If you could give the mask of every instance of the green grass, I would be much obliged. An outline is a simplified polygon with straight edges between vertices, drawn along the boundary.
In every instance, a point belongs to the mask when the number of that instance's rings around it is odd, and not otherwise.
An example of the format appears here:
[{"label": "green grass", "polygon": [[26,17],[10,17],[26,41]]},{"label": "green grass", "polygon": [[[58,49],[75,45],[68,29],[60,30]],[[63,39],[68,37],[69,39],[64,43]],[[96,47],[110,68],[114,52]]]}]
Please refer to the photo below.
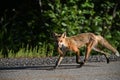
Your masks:
[{"label": "green grass", "polygon": [[[59,55],[57,51],[54,50],[54,46],[50,44],[46,44],[44,43],[40,44],[40,45],[33,48],[34,49],[30,48],[28,47],[30,46],[24,47],[19,48],[19,49],[16,53],[12,50],[3,51],[2,49],[0,52],[0,58],[4,58],[4,55],[7,51],[8,52],[8,56],[5,58],[30,58],[39,57],[43,57],[54,56]],[[84,47],[80,49],[81,55],[81,56],[85,55],[85,48]],[[68,52],[67,51],[66,56],[74,56],[76,55],[72,52]],[[92,50],[91,55],[96,55],[97,53],[97,55],[101,53],[98,53],[94,51],[93,52]],[[108,51],[108,50],[105,52],[107,52],[112,53]],[[1,54],[3,53],[4,51],[4,54]]]},{"label": "green grass", "polygon": [[[31,47],[29,50],[28,45],[26,48],[22,47],[15,53],[14,54],[13,50],[7,50],[8,54],[8,57],[6,58],[15,58],[28,57],[32,58],[35,57],[42,57],[53,56],[54,54],[53,53],[54,47],[49,45],[48,43],[47,45],[43,43],[44,44],[38,47],[39,46],[37,46],[32,49]],[[3,58],[4,56],[2,53],[2,49],[0,52],[0,58]],[[49,52],[48,50],[49,48]]]}]

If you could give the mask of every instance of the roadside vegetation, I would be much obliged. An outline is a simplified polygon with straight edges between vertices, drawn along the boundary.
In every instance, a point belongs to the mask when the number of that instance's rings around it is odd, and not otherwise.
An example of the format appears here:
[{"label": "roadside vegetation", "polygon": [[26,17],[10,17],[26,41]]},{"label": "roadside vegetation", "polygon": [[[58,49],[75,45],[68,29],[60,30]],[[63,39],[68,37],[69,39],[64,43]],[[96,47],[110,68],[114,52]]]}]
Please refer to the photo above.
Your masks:
[{"label": "roadside vegetation", "polygon": [[[43,57],[54,56],[58,55],[56,50],[54,47],[55,45],[53,37],[53,32],[61,33],[66,32],[67,32],[67,36],[70,36],[85,32],[91,32],[96,34],[101,35],[104,37],[120,52],[120,5],[118,0],[22,0],[24,1],[18,0],[12,2],[8,0],[9,1],[1,1],[0,4],[0,11],[1,9],[0,18],[0,58],[6,58],[33,57]],[[84,48],[81,49],[82,56],[85,51]],[[67,54],[68,56],[72,56],[74,54]],[[94,52],[93,51],[93,55],[98,53]]]}]

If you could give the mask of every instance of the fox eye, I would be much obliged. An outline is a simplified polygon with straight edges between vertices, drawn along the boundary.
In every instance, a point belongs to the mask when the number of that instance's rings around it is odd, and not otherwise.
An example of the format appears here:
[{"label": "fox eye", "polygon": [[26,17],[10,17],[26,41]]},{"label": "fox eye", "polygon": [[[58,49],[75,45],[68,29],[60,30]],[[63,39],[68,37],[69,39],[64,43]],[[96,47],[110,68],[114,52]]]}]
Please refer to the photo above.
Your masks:
[{"label": "fox eye", "polygon": [[62,40],[59,41],[62,42]]}]

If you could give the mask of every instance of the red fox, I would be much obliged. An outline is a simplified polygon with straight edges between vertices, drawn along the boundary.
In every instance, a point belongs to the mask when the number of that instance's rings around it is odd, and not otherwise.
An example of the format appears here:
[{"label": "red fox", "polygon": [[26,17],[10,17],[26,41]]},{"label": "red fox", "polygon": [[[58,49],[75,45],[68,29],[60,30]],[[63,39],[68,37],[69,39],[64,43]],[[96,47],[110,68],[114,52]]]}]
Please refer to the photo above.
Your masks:
[{"label": "red fox", "polygon": [[[57,62],[56,63],[55,68],[57,68],[60,64],[66,52],[67,51],[69,50],[74,52],[76,55],[76,63],[84,65],[83,64],[88,60],[91,50],[94,50],[101,53],[106,57],[107,63],[109,63],[109,54],[101,50],[97,47],[98,45],[99,44],[105,47],[111,51],[117,56],[120,56],[118,51],[109,44],[108,41],[101,36],[100,35],[96,35],[92,33],[84,33],[69,37],[66,36],[66,32],[62,33],[64,34],[60,34],[54,33],[54,34],[57,44],[57,49],[60,56]],[[83,62],[80,62],[80,52],[79,48],[84,47],[82,46],[86,46],[86,49],[85,58]]]}]

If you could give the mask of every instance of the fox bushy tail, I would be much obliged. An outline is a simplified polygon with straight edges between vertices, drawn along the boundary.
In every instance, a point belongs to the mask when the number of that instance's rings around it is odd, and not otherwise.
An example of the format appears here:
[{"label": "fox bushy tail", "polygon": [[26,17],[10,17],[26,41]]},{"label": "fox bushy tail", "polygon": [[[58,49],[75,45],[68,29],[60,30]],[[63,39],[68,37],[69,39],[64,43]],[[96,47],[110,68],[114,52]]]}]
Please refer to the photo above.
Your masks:
[{"label": "fox bushy tail", "polygon": [[120,56],[119,52],[113,47],[112,47],[108,41],[101,36],[97,36],[99,39],[98,43],[110,50],[117,56]]}]

